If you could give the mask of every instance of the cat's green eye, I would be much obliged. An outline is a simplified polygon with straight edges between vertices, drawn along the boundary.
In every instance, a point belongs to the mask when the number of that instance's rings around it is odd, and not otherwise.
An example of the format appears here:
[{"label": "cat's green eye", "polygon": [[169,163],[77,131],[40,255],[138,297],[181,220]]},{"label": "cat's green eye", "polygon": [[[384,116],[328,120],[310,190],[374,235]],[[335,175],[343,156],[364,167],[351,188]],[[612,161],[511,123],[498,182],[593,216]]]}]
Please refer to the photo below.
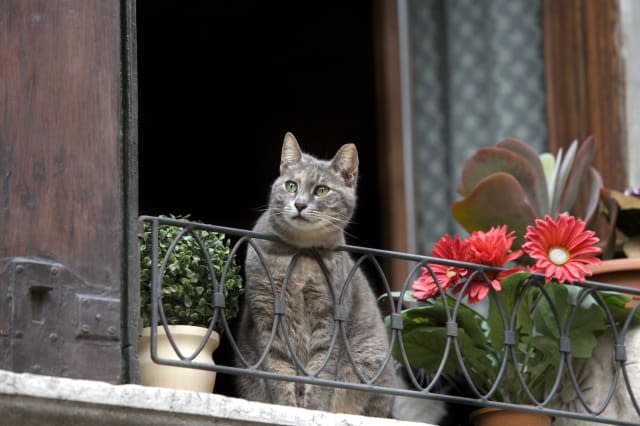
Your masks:
[{"label": "cat's green eye", "polygon": [[321,197],[327,195],[330,190],[329,187],[328,187],[324,185],[318,185],[314,190],[314,195]]},{"label": "cat's green eye", "polygon": [[285,187],[288,192],[293,193],[297,191],[298,187],[297,183],[293,181],[288,181],[285,183]]}]

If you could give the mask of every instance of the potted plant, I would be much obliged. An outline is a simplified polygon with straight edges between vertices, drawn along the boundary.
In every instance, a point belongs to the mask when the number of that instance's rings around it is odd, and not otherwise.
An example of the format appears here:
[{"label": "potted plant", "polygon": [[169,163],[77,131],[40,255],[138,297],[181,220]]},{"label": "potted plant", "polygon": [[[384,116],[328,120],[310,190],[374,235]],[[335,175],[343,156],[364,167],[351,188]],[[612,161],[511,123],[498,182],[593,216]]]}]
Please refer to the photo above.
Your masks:
[{"label": "potted plant", "polygon": [[[165,360],[192,359],[194,363],[213,364],[212,353],[217,348],[222,330],[222,310],[218,308],[215,324],[211,324],[216,310],[214,303],[216,292],[224,295],[224,318],[228,321],[236,317],[239,309],[239,299],[243,289],[240,269],[234,259],[230,259],[230,240],[223,234],[199,229],[196,222],[189,222],[188,216],[160,216],[158,228],[158,256],[157,261],[160,284],[158,311],[158,357]],[[153,362],[150,355],[151,313],[153,308],[152,285],[152,233],[150,221],[144,221],[144,228],[140,243],[140,262],[141,317],[143,328],[139,343],[139,356],[141,383],[148,385],[206,392],[212,392],[215,381],[215,372],[164,365]],[[180,353],[179,355],[167,336],[167,330],[173,338]],[[208,342],[198,354],[199,346],[206,337]],[[166,318],[167,329],[163,326],[162,317]],[[224,281],[222,275],[227,265]],[[213,269],[215,279],[210,275]]]},{"label": "potted plant", "polygon": [[[516,234],[503,226],[484,231],[475,231],[467,238],[446,235],[434,245],[431,260],[422,264],[422,275],[413,282],[410,294],[400,294],[407,307],[401,311],[402,337],[393,348],[393,356],[400,361],[406,359],[414,371],[420,370],[428,376],[447,374],[454,375],[468,375],[476,394],[491,401],[521,404],[532,407],[552,402],[555,386],[565,377],[567,366],[563,353],[568,353],[572,362],[591,359],[600,336],[609,332],[612,325],[618,327],[627,320],[631,310],[625,306],[630,297],[614,292],[600,292],[596,295],[582,291],[582,287],[571,284],[582,282],[589,273],[588,265],[599,262],[598,239],[593,232],[585,229],[585,222],[570,215],[561,215],[556,219],[546,216],[528,227],[521,250],[512,250]],[[488,315],[483,315],[471,306],[489,297]],[[493,409],[480,411],[472,416],[477,425],[484,412],[497,415]],[[517,262],[531,258],[534,263],[524,267]],[[612,313],[615,324],[611,324],[603,305]],[[386,317],[386,323],[391,331],[391,317]]]},{"label": "potted plant", "polygon": [[[413,284],[410,296],[405,290],[397,296],[404,298],[402,338],[394,348],[394,357],[429,375],[467,374],[476,388],[474,393],[495,401],[535,405],[552,403],[550,390],[564,380],[561,359],[564,353],[570,353],[569,359],[589,361],[602,336],[607,334],[613,326],[603,307],[613,313],[616,327],[629,316],[628,296],[611,292],[587,293],[580,286],[562,284],[582,281],[591,274],[591,267],[600,263],[602,254],[594,229],[601,204],[602,180],[597,170],[590,166],[596,141],[590,136],[580,146],[575,140],[565,152],[538,154],[522,141],[508,138],[491,147],[481,148],[465,161],[458,191],[462,198],[452,204],[452,215],[471,235],[466,238],[446,235],[433,246],[432,261],[422,263],[422,274]],[[488,314],[484,315],[469,306],[489,297]],[[454,354],[454,345],[464,361],[462,365]],[[571,345],[560,348],[567,336]],[[476,265],[485,265],[481,272]]]}]

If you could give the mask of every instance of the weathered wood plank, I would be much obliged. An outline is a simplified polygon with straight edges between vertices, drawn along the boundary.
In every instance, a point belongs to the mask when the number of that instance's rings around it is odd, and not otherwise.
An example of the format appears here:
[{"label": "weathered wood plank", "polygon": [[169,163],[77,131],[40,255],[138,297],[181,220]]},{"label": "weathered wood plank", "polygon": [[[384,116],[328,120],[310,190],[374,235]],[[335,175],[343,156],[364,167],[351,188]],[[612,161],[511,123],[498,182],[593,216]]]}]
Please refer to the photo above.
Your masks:
[{"label": "weathered wood plank", "polygon": [[[125,233],[125,183],[123,166],[121,28],[121,2],[72,0],[68,1],[7,0],[0,9],[0,163],[1,186],[0,258],[24,256],[46,258],[61,263],[85,282],[92,292],[114,300],[119,300],[124,276]],[[99,379],[117,383],[120,379],[121,361],[119,340],[98,340],[79,343],[65,342],[66,351],[87,349],[87,354],[106,350],[113,356],[100,357],[102,364],[97,366],[91,358],[76,354],[77,363],[85,363],[61,374],[68,376]]]}]

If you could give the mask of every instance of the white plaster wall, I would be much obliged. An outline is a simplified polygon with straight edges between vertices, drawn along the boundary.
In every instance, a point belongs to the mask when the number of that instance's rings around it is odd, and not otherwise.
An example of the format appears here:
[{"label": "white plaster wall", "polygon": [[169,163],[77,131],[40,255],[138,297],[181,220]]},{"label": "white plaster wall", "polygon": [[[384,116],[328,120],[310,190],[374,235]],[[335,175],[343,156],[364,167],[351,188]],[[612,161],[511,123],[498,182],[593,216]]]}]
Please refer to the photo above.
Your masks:
[{"label": "white plaster wall", "polygon": [[626,84],[625,97],[626,109],[628,169],[629,173],[628,182],[629,187],[640,188],[640,0],[619,0],[621,21],[622,44],[621,48]]}]

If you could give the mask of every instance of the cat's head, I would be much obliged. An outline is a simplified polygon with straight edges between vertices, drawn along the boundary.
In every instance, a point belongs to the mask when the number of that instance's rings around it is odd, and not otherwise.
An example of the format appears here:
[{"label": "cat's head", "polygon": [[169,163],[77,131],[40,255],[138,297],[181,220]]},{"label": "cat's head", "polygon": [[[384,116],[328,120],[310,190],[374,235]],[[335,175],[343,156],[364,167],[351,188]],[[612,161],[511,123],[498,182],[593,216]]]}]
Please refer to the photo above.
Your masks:
[{"label": "cat's head", "polygon": [[358,154],[354,144],[344,144],[331,160],[322,160],[301,151],[296,139],[291,133],[287,133],[283,142],[279,175],[272,186],[269,207],[269,220],[275,233],[286,242],[298,247],[330,247],[344,243],[343,232],[350,220],[356,206],[356,186],[358,174]]}]

